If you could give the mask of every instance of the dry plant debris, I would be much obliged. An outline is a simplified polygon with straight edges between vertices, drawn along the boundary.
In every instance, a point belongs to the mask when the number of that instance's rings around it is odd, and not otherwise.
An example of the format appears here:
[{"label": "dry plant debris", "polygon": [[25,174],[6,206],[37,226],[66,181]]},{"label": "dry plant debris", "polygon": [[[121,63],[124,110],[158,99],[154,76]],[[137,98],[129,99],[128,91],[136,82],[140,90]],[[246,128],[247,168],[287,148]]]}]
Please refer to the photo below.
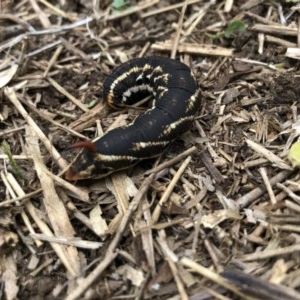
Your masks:
[{"label": "dry plant debris", "polygon": [[[299,1],[216,1],[191,0],[95,1],[36,0],[4,1],[0,2],[1,50],[0,78],[1,94],[0,117],[1,122],[0,181],[1,206],[0,223],[0,270],[2,282],[1,297],[5,299],[277,299],[300,299],[300,203],[299,148],[296,143],[300,134],[299,96],[300,92],[300,34]],[[134,108],[119,112],[109,110],[101,98],[103,80],[116,66],[130,58],[157,55],[177,58],[191,66],[201,87],[202,106],[190,131],[176,141],[158,159],[146,161],[125,172],[116,173],[102,180],[73,183],[65,181],[63,175],[75,154],[67,149],[77,140],[92,139],[113,126],[129,123],[140,111]]]}]

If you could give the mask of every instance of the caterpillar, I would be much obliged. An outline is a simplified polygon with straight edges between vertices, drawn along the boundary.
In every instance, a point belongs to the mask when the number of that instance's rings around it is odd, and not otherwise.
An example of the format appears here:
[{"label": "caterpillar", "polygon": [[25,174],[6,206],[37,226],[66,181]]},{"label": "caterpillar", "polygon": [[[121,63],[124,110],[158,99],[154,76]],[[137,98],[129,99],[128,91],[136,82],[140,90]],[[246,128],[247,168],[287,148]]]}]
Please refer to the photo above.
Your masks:
[{"label": "caterpillar", "polygon": [[64,176],[69,180],[75,180],[104,177],[115,171],[128,168],[142,160],[158,156],[168,144],[189,129],[193,121],[195,114],[200,108],[201,101],[199,96],[200,90],[194,75],[189,67],[177,60],[155,56],[149,57],[132,59],[120,65],[108,76],[103,85],[103,99],[110,107],[121,108],[138,102],[140,93],[153,93],[154,99],[152,107],[135,118],[131,124],[108,131],[107,133],[91,142],[84,141],[73,144],[70,148],[83,148]]}]

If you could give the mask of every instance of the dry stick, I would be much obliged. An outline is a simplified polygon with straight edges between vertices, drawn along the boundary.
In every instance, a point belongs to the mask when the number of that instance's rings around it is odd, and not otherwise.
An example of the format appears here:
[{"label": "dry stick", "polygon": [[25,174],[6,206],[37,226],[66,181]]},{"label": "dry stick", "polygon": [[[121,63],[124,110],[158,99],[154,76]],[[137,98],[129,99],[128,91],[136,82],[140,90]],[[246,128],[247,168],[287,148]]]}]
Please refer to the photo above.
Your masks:
[{"label": "dry stick", "polygon": [[68,19],[72,20],[72,17],[68,17],[68,14],[67,14],[63,11],[58,8],[59,7],[54,6],[47,1],[43,0],[39,0],[39,2],[43,3],[43,4],[51,10],[52,10],[53,13],[60,16],[65,18]]},{"label": "dry stick", "polygon": [[300,207],[299,205],[294,203],[294,202],[287,200],[285,200],[285,207],[291,209],[289,210],[294,210],[295,212],[300,213]]},{"label": "dry stick", "polygon": [[86,190],[76,186],[73,184],[65,180],[60,177],[61,174],[57,175],[54,174],[48,170],[46,172],[48,176],[50,176],[55,182],[57,184],[63,187],[73,193],[76,198],[84,202],[90,202],[90,198],[88,193]]},{"label": "dry stick", "polygon": [[[155,252],[154,248],[154,246],[155,248],[153,236],[154,237],[153,233],[153,229],[151,227],[151,213],[149,203],[147,200],[147,196],[146,198],[145,196],[140,206],[142,210],[142,211],[139,212],[143,214],[143,220],[141,215],[136,217],[136,225],[138,225],[139,226],[132,225],[140,231],[140,235],[142,239],[143,248],[145,252],[146,259],[148,264],[151,275],[153,277],[157,274],[156,267]],[[135,236],[138,236],[137,231],[136,229],[135,232]],[[140,230],[141,228],[145,228],[144,231],[141,231]],[[141,298],[137,298],[135,299],[139,299]]]},{"label": "dry stick", "polygon": [[27,53],[26,52],[25,58],[28,58],[36,55],[42,52],[47,51],[61,44],[61,41],[56,41],[49,43],[45,45]]},{"label": "dry stick", "polygon": [[229,12],[231,11],[233,4],[233,0],[226,0],[225,3],[224,8],[224,12],[228,13]]},{"label": "dry stick", "polygon": [[207,12],[211,6],[215,4],[216,1],[214,0],[210,0],[201,7],[201,8],[197,13],[197,17],[188,27],[184,34],[184,36],[190,36],[196,27],[201,21],[203,18],[203,17],[207,15]]},{"label": "dry stick", "polygon": [[185,0],[185,2],[182,8],[180,17],[178,23],[177,34],[176,32],[175,40],[173,46],[173,48],[171,54],[171,58],[175,59],[178,46],[181,33],[183,22],[187,6],[188,2],[189,1]]},{"label": "dry stick", "polygon": [[161,248],[172,273],[180,296],[180,299],[184,300],[188,300],[189,298],[187,294],[176,264],[178,262],[178,258],[177,257],[172,251],[169,247],[166,239],[166,235],[164,231],[160,230],[158,233],[158,236],[157,241]]},{"label": "dry stick", "polygon": [[278,25],[278,23],[274,22],[269,20],[264,17],[259,16],[254,14],[250,12],[245,11],[244,13],[245,15],[250,17],[254,19],[259,22],[263,23],[264,24],[269,24]]},{"label": "dry stick", "polygon": [[217,168],[213,163],[210,157],[203,151],[199,154],[201,160],[211,176],[215,179],[217,184],[220,184],[225,181],[225,179]]},{"label": "dry stick", "polygon": [[[1,179],[7,190],[8,194],[14,197],[15,197],[17,193],[16,189],[17,190],[14,184],[15,179],[11,173],[4,173],[4,171],[2,171],[1,174]],[[26,211],[21,211],[21,216],[25,225],[30,233],[35,233],[35,230],[32,225],[30,221],[30,219],[27,215]],[[42,243],[40,241],[36,241],[36,245],[39,247],[40,247]],[[34,250],[30,247],[33,251],[32,253],[35,254],[35,250]],[[19,205],[18,201],[17,204]]]},{"label": "dry stick", "polygon": [[[29,201],[25,203],[25,207],[29,213],[35,223],[38,227],[42,233],[46,234],[49,236],[54,235],[48,226],[40,217],[41,214],[37,213],[37,209],[35,207],[31,202],[32,201]],[[68,257],[68,255],[64,247],[62,247],[59,245],[55,243],[50,243],[50,244],[55,252],[62,262],[70,274],[74,277],[78,276],[78,272],[77,271],[72,264]],[[8,179],[11,186],[13,186],[14,190],[18,196],[24,196],[25,194],[18,182],[15,179],[11,174],[8,174]]]},{"label": "dry stick", "polygon": [[276,198],[268,177],[267,174],[266,169],[263,167],[262,167],[258,169],[264,182],[266,188],[268,192],[270,200],[272,205],[275,205],[277,203]]},{"label": "dry stick", "polygon": [[23,195],[12,199],[11,200],[7,200],[0,203],[0,208],[3,207],[4,207],[13,203],[20,201],[29,200],[29,198],[30,198],[37,195],[41,192],[42,192],[42,189],[40,188],[37,190],[36,190],[33,192],[26,194]]},{"label": "dry stick", "polygon": [[61,31],[71,30],[78,27],[83,25],[87,25],[89,23],[94,20],[94,18],[90,16],[88,16],[83,19],[81,19],[72,23],[63,25],[59,27],[51,28],[43,30],[38,30],[29,32],[28,35],[33,36],[49,34],[53,34],[63,32]]},{"label": "dry stick", "polygon": [[40,272],[48,266],[53,263],[54,259],[52,257],[51,259],[47,259],[43,262],[35,269],[29,273],[28,274],[31,278],[35,278],[38,274]]},{"label": "dry stick", "polygon": [[251,64],[256,65],[263,66],[267,68],[271,68],[269,69],[276,71],[278,68],[274,65],[270,63],[270,64],[255,60],[244,58],[239,58],[237,57],[233,59],[236,61],[240,61],[242,62]]},{"label": "dry stick", "polygon": [[[65,173],[65,169],[57,175],[55,175],[49,171],[47,171],[48,175],[51,176],[56,183],[61,186],[73,193],[76,198],[82,201],[87,202],[89,201],[89,196],[87,191],[68,182],[62,179],[61,176]],[[24,195],[24,196],[13,198],[14,199],[4,201],[0,203],[0,208],[15,202],[23,200],[30,200],[27,198],[30,198],[39,194],[43,190],[40,188],[33,192],[25,194]],[[69,205],[70,203],[70,199],[68,203]]]},{"label": "dry stick", "polygon": [[251,161],[247,161],[240,164],[240,168],[244,170],[244,169],[249,168],[251,168],[262,165],[263,164],[268,162],[268,160],[264,158],[259,158]]},{"label": "dry stick", "polygon": [[61,169],[65,169],[67,168],[67,164],[64,159],[63,159],[59,153],[47,138],[40,128],[37,125],[24,108],[20,102],[17,98],[15,91],[12,88],[8,87],[4,87],[4,92],[6,96],[13,104],[28,124],[32,127],[33,127],[38,137],[42,142],[48,151],[53,157],[54,159]]},{"label": "dry stick", "polygon": [[237,288],[218,274],[207,268],[206,268],[187,257],[183,257],[182,259],[181,257],[180,263],[186,267],[190,268],[189,272],[190,271],[195,272],[213,281],[238,295],[243,299],[244,299],[243,294],[237,290]]},{"label": "dry stick", "polygon": [[285,36],[293,36],[297,37],[298,33],[298,29],[280,25],[272,25],[254,24],[256,25],[252,26],[251,30],[256,31],[273,34],[277,34]]},{"label": "dry stick", "polygon": [[25,129],[25,126],[21,126],[16,128],[3,130],[0,132],[0,137],[10,134],[15,132],[20,131]]},{"label": "dry stick", "polygon": [[[288,197],[293,199],[298,204],[300,204],[300,197],[294,193],[294,191],[292,189],[293,185],[290,185],[287,187],[284,185],[280,183],[277,183],[276,186],[284,191]],[[275,200],[281,200],[279,199],[275,198],[277,199]],[[286,182],[289,183],[289,181]]]},{"label": "dry stick", "polygon": [[[22,154],[24,155],[12,155],[11,157],[15,160],[27,160],[32,159],[32,155],[28,155]],[[6,160],[10,158],[10,156],[5,154],[0,154],[0,159]]]},{"label": "dry stick", "polygon": [[15,45],[19,43],[27,37],[27,35],[25,34],[21,34],[17,36],[8,40],[7,42],[1,44],[0,47],[0,52],[2,52],[6,49],[8,48],[12,48]]},{"label": "dry stick", "polygon": [[7,13],[0,13],[0,20],[2,20],[2,19],[11,21],[12,23],[16,23],[21,25],[24,29],[26,31],[32,32],[35,31],[31,24],[30,24],[23,20],[21,18],[11,14]]},{"label": "dry stick", "polygon": [[[55,175],[49,171],[48,170],[48,175],[52,177],[56,182],[59,186],[60,185],[74,193],[76,198],[83,201],[87,202],[89,198],[88,194],[89,193],[84,190],[73,185],[64,180],[63,181],[60,177],[64,172],[64,171],[59,173],[58,175]],[[25,194],[22,196],[7,200],[0,203],[0,208],[19,201],[23,201],[28,200],[32,197],[37,195],[42,192],[41,188],[38,189],[32,192]],[[71,207],[71,202],[67,202],[70,207],[68,207],[71,211],[75,210],[73,208],[75,207],[73,203]]]},{"label": "dry stick", "polygon": [[[181,224],[190,220],[191,219],[187,217],[183,217],[183,218],[178,219],[156,224],[151,226],[151,229],[154,230],[160,230],[165,229],[169,227],[172,227],[176,225]],[[145,226],[147,227],[142,227],[137,230],[137,232],[141,233],[149,230],[149,226]]]},{"label": "dry stick", "polygon": [[30,236],[34,239],[65,245],[78,248],[87,249],[97,249],[103,246],[103,242],[96,242],[87,240],[83,240],[80,238],[75,237],[55,236],[49,236],[45,234],[35,233],[34,234],[30,234]]},{"label": "dry stick", "polygon": [[[160,14],[166,12],[170,10],[173,10],[181,7],[185,4],[184,3],[180,3],[178,4],[170,5],[166,7],[165,7],[155,10],[149,11],[151,12],[143,13],[141,16],[141,18],[146,18],[150,16]],[[191,1],[187,1],[187,5],[195,4],[196,3],[200,1],[198,0],[189,0]]]},{"label": "dry stick", "polygon": [[60,85],[53,79],[49,77],[46,79],[51,83],[53,87],[66,97],[83,111],[86,112],[90,111],[89,110],[83,103],[78,100],[72,95],[68,92]]},{"label": "dry stick", "polygon": [[92,2],[93,14],[95,15],[96,19],[100,19],[101,15],[100,10],[100,1],[102,0],[93,0]]},{"label": "dry stick", "polygon": [[177,156],[151,169],[146,171],[145,174],[157,173],[164,169],[165,169],[172,166],[178,162],[183,160],[185,158],[193,153],[197,150],[197,147],[193,146],[192,147],[186,150]]},{"label": "dry stick", "polygon": [[281,169],[290,170],[292,170],[292,167],[285,162],[285,161],[275,154],[261,145],[249,139],[246,139],[246,142],[249,147],[256,152],[263,156],[270,161],[270,162],[275,164],[275,165]]},{"label": "dry stick", "polygon": [[[265,34],[260,32],[258,34],[258,53],[261,54],[263,53],[265,38]],[[270,8],[268,9],[266,19],[269,19],[271,15],[272,9],[272,7],[268,7]]]},{"label": "dry stick", "polygon": [[[35,169],[43,191],[43,195],[42,200],[51,226],[56,236],[74,237],[75,231],[69,219],[66,207],[64,205],[56,192],[55,187],[55,183],[53,179],[49,176],[48,171],[43,161],[41,154],[38,137],[35,133],[34,128],[29,126],[26,130],[26,141],[30,152],[32,152]],[[75,269],[77,277],[80,273],[80,266],[78,252],[75,247],[64,247],[65,257],[72,266],[74,272]]]},{"label": "dry stick", "polygon": [[156,207],[152,215],[152,224],[155,224],[159,218],[163,204],[166,202],[174,188],[176,184],[185,170],[187,166],[191,160],[191,156],[188,156],[182,164],[175,175],[164,193]]},{"label": "dry stick", "polygon": [[[300,190],[300,188],[299,184],[296,184],[298,183],[290,180],[287,180],[286,183],[288,184],[288,188],[293,192],[296,192]],[[276,197],[277,202],[282,201],[287,195],[290,196],[289,193],[288,193],[284,190],[283,190],[277,194]]]},{"label": "dry stick", "polygon": [[81,50],[76,47],[71,43],[65,39],[61,37],[60,36],[60,40],[64,46],[69,52],[73,52],[76,56],[79,56],[82,60],[87,61],[91,60],[91,56],[84,53],[85,52]]},{"label": "dry stick", "polygon": [[296,225],[275,225],[277,226],[273,226],[277,229],[275,230],[282,231],[294,232],[299,233],[300,231],[300,227]]},{"label": "dry stick", "polygon": [[282,257],[282,256],[287,254],[291,254],[295,252],[300,252],[300,245],[299,243],[294,245],[280,248],[273,249],[269,249],[262,251],[258,251],[254,253],[248,254],[243,255],[240,259],[243,261],[255,261],[263,259],[265,259],[273,257]]},{"label": "dry stick", "polygon": [[78,137],[82,139],[86,139],[87,138],[83,135],[72,129],[65,126],[49,117],[44,113],[42,112],[33,105],[31,103],[24,101],[26,100],[21,99],[21,103],[22,102],[26,105],[33,111],[43,119],[44,119],[48,122],[58,127],[67,133],[71,134]]},{"label": "dry stick", "polygon": [[47,28],[51,27],[51,23],[46,14],[43,10],[41,10],[39,6],[36,1],[37,0],[31,0],[28,2],[30,2],[33,9],[40,20],[40,21],[44,28]]},{"label": "dry stick", "polygon": [[135,197],[134,197],[122,219],[115,236],[111,242],[108,248],[105,256],[99,265],[84,279],[80,281],[80,285],[75,288],[64,300],[74,300],[79,298],[95,281],[102,273],[106,268],[114,259],[118,255],[115,251],[124,231],[125,231],[127,225],[133,213],[137,208],[142,198],[148,189],[155,175],[156,174],[152,174],[147,178],[145,179],[138,192]]},{"label": "dry stick", "polygon": [[85,226],[95,233],[96,235],[101,237],[101,234],[95,230],[91,221],[89,217],[84,214],[79,210],[76,207],[70,200],[68,196],[61,190],[58,190],[58,193],[60,198],[65,204],[68,209],[73,215],[76,219],[77,219]]},{"label": "dry stick", "polygon": [[[177,48],[178,52],[190,53],[202,55],[213,56],[222,56],[229,57],[233,56],[233,49],[230,49],[218,46],[212,45],[202,44],[192,43],[188,43],[184,42],[184,43],[179,44]],[[174,45],[173,43],[166,41],[168,42],[158,42],[151,45],[151,49],[153,50],[164,51],[168,51],[168,52],[173,49]]]},{"label": "dry stick", "polygon": [[298,15],[298,23],[297,21],[298,25],[298,27],[297,30],[298,28],[297,33],[297,46],[299,49],[300,43],[300,18]]},{"label": "dry stick", "polygon": [[[246,194],[238,199],[237,198],[237,202],[240,207],[241,208],[245,208],[259,197],[263,195],[265,193],[266,189],[264,188],[257,187],[250,192]],[[279,173],[273,177],[269,180],[271,186],[275,185],[278,182],[280,182],[285,179],[288,175],[292,173],[291,171],[286,171],[286,170]]]},{"label": "dry stick", "polygon": [[45,78],[48,74],[50,70],[57,60],[60,54],[64,48],[63,46],[59,46],[56,50],[52,57],[51,58],[49,62],[43,75],[43,78]]}]

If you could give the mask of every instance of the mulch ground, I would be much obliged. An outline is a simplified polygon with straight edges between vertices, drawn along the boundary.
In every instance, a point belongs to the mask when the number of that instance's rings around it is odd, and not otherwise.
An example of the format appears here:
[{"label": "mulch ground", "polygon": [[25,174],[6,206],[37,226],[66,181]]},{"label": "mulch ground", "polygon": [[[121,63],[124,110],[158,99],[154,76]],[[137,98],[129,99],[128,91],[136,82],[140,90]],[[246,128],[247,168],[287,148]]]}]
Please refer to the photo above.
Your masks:
[{"label": "mulch ground", "polygon": [[[299,171],[300,151],[297,145],[291,150],[299,135],[300,49],[300,22],[298,1],[179,1],[163,0],[125,1],[5,0],[0,2],[1,50],[0,79],[1,92],[0,113],[0,176],[0,249],[1,299],[300,299],[300,184]],[[105,179],[68,182],[63,175],[77,153],[69,147],[75,142],[95,138],[112,127],[130,123],[142,110],[131,108],[121,111],[110,110],[102,100],[103,81],[118,65],[132,58],[152,55],[176,58],[189,65],[194,72],[201,88],[202,105],[190,130],[171,144],[157,159],[147,160],[126,171],[115,173]]]}]

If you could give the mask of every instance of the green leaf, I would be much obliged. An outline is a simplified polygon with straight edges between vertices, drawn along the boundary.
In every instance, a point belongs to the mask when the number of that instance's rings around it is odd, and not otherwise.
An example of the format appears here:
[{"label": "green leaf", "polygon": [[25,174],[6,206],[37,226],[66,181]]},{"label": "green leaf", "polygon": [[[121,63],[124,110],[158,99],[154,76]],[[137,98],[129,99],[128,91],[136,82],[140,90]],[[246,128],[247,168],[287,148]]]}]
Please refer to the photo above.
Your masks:
[{"label": "green leaf", "polygon": [[88,104],[87,102],[86,107],[90,109],[95,106],[95,104],[98,102],[95,100],[90,100],[92,101],[88,101]]},{"label": "green leaf", "polygon": [[288,154],[288,158],[294,168],[300,166],[300,141],[298,141],[294,143],[290,149]]},{"label": "green leaf", "polygon": [[114,9],[120,11],[124,10],[130,6],[130,3],[128,1],[124,0],[114,0],[111,5]]},{"label": "green leaf", "polygon": [[238,21],[234,21],[228,24],[227,28],[224,31],[224,35],[226,38],[230,38],[231,37],[235,34],[240,34],[244,32],[245,32],[246,28],[246,24],[244,22],[237,20]]},{"label": "green leaf", "polygon": [[4,140],[1,145],[1,147],[3,151],[8,157],[8,159],[14,172],[16,175],[18,177],[23,180],[27,181],[27,179],[26,177],[14,159],[9,146],[5,140]]}]

